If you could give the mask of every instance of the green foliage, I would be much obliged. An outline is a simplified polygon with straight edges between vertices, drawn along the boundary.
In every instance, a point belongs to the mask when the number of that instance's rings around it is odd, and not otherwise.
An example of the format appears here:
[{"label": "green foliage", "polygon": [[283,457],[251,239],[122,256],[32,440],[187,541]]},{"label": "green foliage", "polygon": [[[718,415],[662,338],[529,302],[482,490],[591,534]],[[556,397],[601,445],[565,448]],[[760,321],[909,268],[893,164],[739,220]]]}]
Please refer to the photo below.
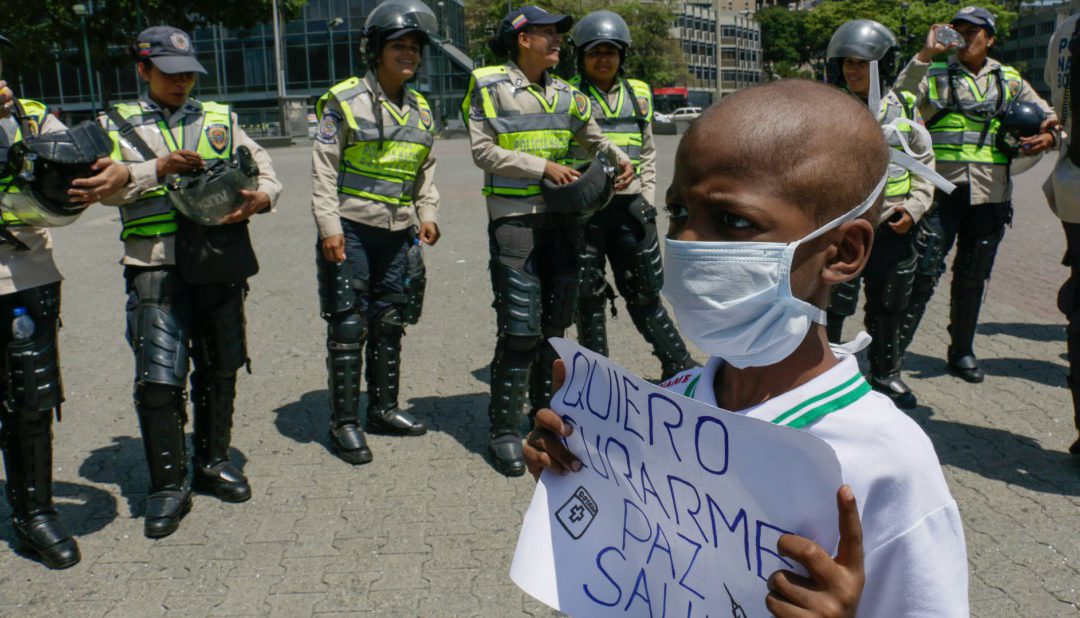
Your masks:
[{"label": "green foliage", "polygon": [[[673,3],[669,0],[650,2],[639,0],[621,0],[614,2],[603,0],[543,0],[535,4],[551,12],[573,15],[577,19],[595,10],[606,9],[620,14],[630,27],[633,46],[627,61],[626,74],[654,85],[670,84],[686,76],[686,71],[679,42],[669,35],[674,23]],[[484,2],[477,0],[466,0],[465,12],[469,54],[483,65],[501,62],[487,49],[487,41],[497,30],[500,22],[507,12],[507,4],[503,2]],[[567,44],[562,55],[563,60],[557,70],[567,77],[575,72],[572,48]]]},{"label": "green foliage", "polygon": [[906,59],[915,54],[923,45],[930,26],[936,23],[948,23],[961,5],[972,5],[985,7],[997,16],[996,41],[1001,41],[1008,37],[1011,26],[1017,16],[1017,2],[1011,0],[1003,4],[995,0],[966,0],[961,4],[938,1],[914,0],[825,0],[810,11],[789,11],[785,8],[773,7],[758,12],[757,17],[762,26],[763,54],[766,64],[766,69],[781,76],[779,69],[781,63],[788,67],[797,64],[809,65],[819,70],[823,64],[827,46],[833,32],[844,22],[855,19],[874,19],[889,28],[897,37],[902,49],[901,56]]},{"label": "green foliage", "polygon": [[[101,1],[83,0],[84,5],[92,6],[92,15],[87,18],[88,41],[95,66],[113,66],[130,62],[125,52],[141,29],[154,25],[168,24],[189,31],[196,27],[219,23],[228,28],[248,28],[271,20],[272,0],[245,0],[241,2],[226,2],[219,0],[115,0]],[[11,0],[0,3],[0,33],[16,43],[13,49],[4,51],[5,63],[29,71],[54,63],[54,51],[58,49],[82,49],[81,20],[72,7],[78,3],[71,0],[36,0],[28,4]],[[278,4],[287,19],[299,15],[307,0],[279,0]]]}]

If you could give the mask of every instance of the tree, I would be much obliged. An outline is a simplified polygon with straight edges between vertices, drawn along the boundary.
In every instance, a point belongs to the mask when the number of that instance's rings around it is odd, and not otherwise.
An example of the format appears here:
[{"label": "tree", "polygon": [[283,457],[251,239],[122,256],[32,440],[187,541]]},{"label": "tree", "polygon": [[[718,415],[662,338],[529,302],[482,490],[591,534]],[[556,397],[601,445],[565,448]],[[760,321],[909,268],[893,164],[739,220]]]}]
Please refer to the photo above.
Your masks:
[{"label": "tree", "polygon": [[[219,24],[229,28],[248,28],[270,20],[272,0],[246,0],[242,2],[224,2],[220,0],[116,0],[100,1],[84,0],[85,4],[93,7],[93,16],[87,20],[88,38],[94,66],[114,66],[131,61],[125,52],[141,29],[158,24],[167,24],[189,31],[200,26]],[[77,3],[70,0],[36,0],[31,11],[25,3],[10,1],[0,3],[0,33],[15,42],[14,49],[4,50],[4,62],[24,70],[34,70],[54,63],[54,44],[69,49],[82,49],[81,20],[72,7]],[[286,19],[297,16],[309,0],[279,0],[278,4]]]},{"label": "tree", "polygon": [[[673,5],[670,0],[651,2],[639,0],[621,0],[614,2],[603,0],[545,0],[536,4],[551,12],[572,15],[579,18],[594,10],[607,9],[620,14],[630,27],[633,46],[627,61],[626,74],[654,85],[672,84],[686,77],[686,71],[679,43],[669,34],[674,23]],[[487,48],[487,41],[496,31],[500,22],[507,12],[507,4],[500,2],[482,2],[478,0],[467,0],[465,10],[469,54],[481,64],[500,62]],[[572,50],[568,42],[564,47],[563,60],[558,68],[558,73],[569,76],[575,72]]]},{"label": "tree", "polygon": [[790,77],[797,67],[807,62],[809,58],[809,50],[804,42],[805,34],[805,17],[807,13],[802,11],[791,11],[787,7],[778,5],[764,8],[756,13],[756,17],[761,29],[763,67],[767,74]]}]

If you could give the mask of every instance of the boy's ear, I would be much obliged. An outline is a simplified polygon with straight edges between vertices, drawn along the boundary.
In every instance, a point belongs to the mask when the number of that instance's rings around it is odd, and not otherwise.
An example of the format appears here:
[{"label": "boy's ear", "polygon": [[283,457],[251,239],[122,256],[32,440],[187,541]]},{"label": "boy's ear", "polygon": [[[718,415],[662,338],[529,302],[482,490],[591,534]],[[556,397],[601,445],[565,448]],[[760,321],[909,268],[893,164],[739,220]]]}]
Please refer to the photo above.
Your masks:
[{"label": "boy's ear", "polygon": [[872,247],[874,234],[874,229],[871,223],[865,219],[860,218],[846,223],[839,228],[840,234],[839,240],[833,245],[831,253],[822,272],[823,282],[830,286],[852,280],[860,274],[868,261]]}]

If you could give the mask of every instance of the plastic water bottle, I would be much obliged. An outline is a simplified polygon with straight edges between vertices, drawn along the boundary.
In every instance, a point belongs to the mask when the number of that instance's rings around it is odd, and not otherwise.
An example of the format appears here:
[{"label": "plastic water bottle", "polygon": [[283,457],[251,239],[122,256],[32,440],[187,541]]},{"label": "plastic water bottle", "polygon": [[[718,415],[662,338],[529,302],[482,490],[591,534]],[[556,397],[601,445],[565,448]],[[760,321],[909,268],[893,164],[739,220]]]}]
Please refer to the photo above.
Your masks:
[{"label": "plastic water bottle", "polygon": [[956,44],[956,49],[961,49],[966,47],[966,40],[956,30],[948,26],[943,26],[936,29],[934,35],[937,42],[947,48],[950,44]]},{"label": "plastic water bottle", "polygon": [[28,315],[26,307],[16,307],[14,310],[14,318],[12,324],[12,333],[13,337],[16,342],[29,340],[32,336],[34,332],[35,326],[33,319]]},{"label": "plastic water bottle", "polygon": [[407,251],[407,269],[405,283],[406,290],[408,291],[414,280],[422,276],[423,263],[421,243],[420,238],[417,236],[412,242]]}]

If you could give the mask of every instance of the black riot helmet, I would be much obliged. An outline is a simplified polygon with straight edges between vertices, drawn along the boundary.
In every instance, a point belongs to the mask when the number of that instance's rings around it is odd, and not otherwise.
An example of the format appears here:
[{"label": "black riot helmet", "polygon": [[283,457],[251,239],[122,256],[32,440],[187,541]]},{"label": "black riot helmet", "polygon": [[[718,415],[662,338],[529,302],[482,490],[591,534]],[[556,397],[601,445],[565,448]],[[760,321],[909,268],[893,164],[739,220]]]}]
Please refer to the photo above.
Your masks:
[{"label": "black riot helmet", "polygon": [[625,59],[626,53],[632,44],[631,34],[628,26],[623,18],[616,13],[606,10],[599,10],[588,14],[573,26],[570,35],[577,57],[579,72],[582,68],[584,54],[592,47],[601,43],[609,43],[618,48],[620,56],[620,68]]},{"label": "black riot helmet", "polygon": [[71,203],[67,192],[73,180],[92,177],[97,173],[90,168],[97,160],[110,155],[113,145],[107,133],[96,123],[85,121],[64,131],[26,136],[9,150],[9,163],[13,176],[13,182],[18,191],[4,194],[2,208],[12,213],[22,222],[37,227],[55,227],[69,224],[79,217],[88,205]]},{"label": "black riot helmet", "polygon": [[998,147],[1011,157],[1015,157],[1020,151],[1020,139],[1034,136],[1040,133],[1046,115],[1042,109],[1032,103],[1015,99],[1011,99],[999,115],[1000,129],[998,133]]},{"label": "black riot helmet", "polygon": [[242,190],[254,190],[258,184],[259,168],[247,146],[238,146],[229,159],[216,159],[209,162],[205,167],[184,175],[171,175],[165,180],[170,200],[177,209],[191,221],[208,226],[221,225],[224,218],[243,202]]},{"label": "black riot helmet", "polygon": [[826,74],[829,82],[843,88],[846,84],[843,72],[843,62],[846,57],[877,62],[882,91],[889,88],[898,72],[899,50],[897,39],[889,29],[880,23],[869,19],[859,19],[846,22],[835,31],[828,44],[826,58]]},{"label": "black riot helmet", "polygon": [[362,33],[366,40],[365,53],[369,61],[374,61],[387,41],[393,40],[414,32],[419,37],[421,45],[427,45],[438,30],[437,18],[429,6],[420,0],[384,0],[373,9],[365,21],[365,27]]},{"label": "black riot helmet", "polygon": [[615,180],[617,168],[602,151],[591,161],[576,168],[581,174],[577,180],[566,184],[555,184],[545,177],[541,182],[541,190],[546,206],[553,212],[587,218],[607,206],[615,194]]}]

